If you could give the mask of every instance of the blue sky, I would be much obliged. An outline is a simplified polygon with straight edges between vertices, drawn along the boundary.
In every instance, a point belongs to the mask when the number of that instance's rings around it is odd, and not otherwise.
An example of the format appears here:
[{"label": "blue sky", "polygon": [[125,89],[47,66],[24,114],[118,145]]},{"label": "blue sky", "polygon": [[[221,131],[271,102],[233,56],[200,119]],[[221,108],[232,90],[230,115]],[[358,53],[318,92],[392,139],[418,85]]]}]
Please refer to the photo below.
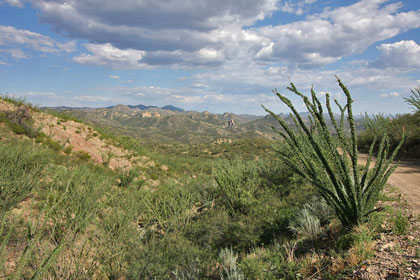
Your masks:
[{"label": "blue sky", "polygon": [[[286,112],[285,108],[271,92],[275,88],[286,94],[286,87],[291,80],[303,92],[309,92],[312,85],[321,98],[327,92],[343,103],[344,98],[335,80],[335,75],[339,76],[348,87],[355,100],[354,108],[357,113],[378,113],[393,114],[409,112],[409,107],[403,100],[420,81],[420,1],[368,0],[357,1],[303,0],[118,0],[0,0],[0,92],[22,96],[33,103],[43,106],[82,106],[97,107],[117,104],[174,105],[188,110],[258,114],[264,114],[261,104],[277,112]],[[303,103],[292,97],[300,110],[304,111]]]}]

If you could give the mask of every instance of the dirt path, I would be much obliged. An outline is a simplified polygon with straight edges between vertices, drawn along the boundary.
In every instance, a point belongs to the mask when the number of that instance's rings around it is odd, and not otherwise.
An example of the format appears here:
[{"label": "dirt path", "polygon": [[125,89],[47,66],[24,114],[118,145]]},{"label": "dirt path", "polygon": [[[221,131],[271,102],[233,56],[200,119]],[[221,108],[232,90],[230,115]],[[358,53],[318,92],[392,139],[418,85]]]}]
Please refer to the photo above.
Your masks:
[{"label": "dirt path", "polygon": [[[398,168],[394,172],[389,178],[388,183],[398,188],[401,192],[404,198],[407,202],[409,207],[412,208],[412,211],[418,214],[420,213],[420,161],[400,161]],[[362,164],[366,162],[367,158],[367,154],[359,154],[359,162]]]}]

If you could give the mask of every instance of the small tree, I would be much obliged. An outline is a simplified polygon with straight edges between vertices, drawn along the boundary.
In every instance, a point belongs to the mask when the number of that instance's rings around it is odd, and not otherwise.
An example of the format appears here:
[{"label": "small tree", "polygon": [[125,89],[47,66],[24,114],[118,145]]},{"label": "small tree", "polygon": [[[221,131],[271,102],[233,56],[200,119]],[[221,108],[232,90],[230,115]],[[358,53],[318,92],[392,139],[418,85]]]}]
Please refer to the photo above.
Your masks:
[{"label": "small tree", "polygon": [[405,102],[409,104],[415,111],[420,112],[420,85],[418,85],[418,86],[411,90],[411,94],[410,97],[406,98],[404,98]]},{"label": "small tree", "polygon": [[[277,151],[286,164],[314,185],[318,192],[333,209],[344,227],[350,228],[365,221],[372,212],[379,210],[374,208],[380,193],[392,172],[396,169],[396,165],[391,164],[402,144],[403,139],[389,157],[388,150],[389,143],[387,134],[381,139],[375,165],[371,171],[369,169],[376,140],[371,144],[367,161],[363,169],[359,170],[358,163],[357,136],[352,110],[353,100],[348,90],[337,77],[337,80],[347,99],[347,104],[343,108],[335,99],[335,102],[341,113],[339,123],[336,119],[331,108],[330,97],[326,94],[326,105],[327,111],[324,115],[324,109],[312,88],[311,93],[311,99],[299,92],[293,83],[287,88],[301,98],[310,114],[307,125],[290,100],[276,90],[274,92],[292,111],[290,117],[297,129],[292,129],[285,120],[263,106],[263,108],[279,122],[284,131],[276,130],[284,139]],[[344,132],[344,123],[346,112],[350,130],[350,137]],[[327,112],[333,128],[331,133],[324,117]]]}]

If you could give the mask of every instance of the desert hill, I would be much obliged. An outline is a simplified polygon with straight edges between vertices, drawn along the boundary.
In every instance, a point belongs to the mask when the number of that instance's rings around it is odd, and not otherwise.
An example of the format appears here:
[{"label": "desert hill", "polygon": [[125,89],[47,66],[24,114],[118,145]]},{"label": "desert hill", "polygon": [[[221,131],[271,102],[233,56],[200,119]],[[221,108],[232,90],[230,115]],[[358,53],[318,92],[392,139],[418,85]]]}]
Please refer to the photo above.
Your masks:
[{"label": "desert hill", "polygon": [[[145,139],[153,139],[154,141],[169,142],[188,144],[209,143],[221,138],[227,137],[232,139],[263,137],[270,139],[276,138],[278,135],[273,131],[273,127],[279,129],[279,123],[271,116],[238,115],[231,113],[218,114],[207,112],[185,111],[170,105],[160,108],[156,106],[132,105],[117,105],[112,107],[102,108],[53,108],[69,114],[92,124],[102,127],[108,127],[134,137]],[[293,127],[293,123],[288,114],[282,113],[279,116],[285,119]],[[309,125],[308,113],[302,113],[303,118]],[[358,123],[358,128],[363,129],[360,118]],[[229,122],[233,122],[233,126],[229,126]],[[332,126],[331,122],[327,122],[327,125]],[[340,117],[336,115],[337,120]]]}]

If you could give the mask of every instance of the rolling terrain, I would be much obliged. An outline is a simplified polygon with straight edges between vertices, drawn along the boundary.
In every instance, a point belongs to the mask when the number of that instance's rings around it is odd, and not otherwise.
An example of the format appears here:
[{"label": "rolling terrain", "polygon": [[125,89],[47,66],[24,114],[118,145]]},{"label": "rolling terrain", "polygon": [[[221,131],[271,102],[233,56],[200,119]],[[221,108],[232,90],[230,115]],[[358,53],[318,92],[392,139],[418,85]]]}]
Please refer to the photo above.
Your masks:
[{"label": "rolling terrain", "polygon": [[[240,139],[264,138],[269,139],[277,139],[278,135],[272,128],[280,129],[278,122],[270,115],[263,116],[245,115],[239,115],[231,113],[217,114],[206,112],[185,111],[170,105],[160,108],[155,106],[135,105],[117,105],[112,107],[102,108],[48,108],[60,111],[100,127],[107,127],[125,134],[142,139],[152,139],[161,143],[168,142],[187,144],[192,144],[211,143],[221,138]],[[286,119],[287,123],[293,126],[293,122],[288,115],[283,113],[278,116]],[[309,122],[307,113],[301,113],[307,123]],[[362,128],[361,119],[360,117],[357,124],[360,131]],[[229,121],[233,121],[233,126],[229,126]],[[331,127],[331,122],[326,123]]]},{"label": "rolling terrain", "polygon": [[[274,152],[271,136],[255,133],[272,127],[275,123],[271,117],[253,119],[249,116],[219,115],[209,113],[183,112],[152,108],[144,110],[119,105],[112,108],[63,108],[58,112],[38,109],[20,101],[3,98],[0,102],[0,230],[0,277],[10,279],[223,279],[235,273],[244,279],[297,279],[346,279],[382,279],[398,274],[401,279],[418,279],[420,266],[413,261],[420,253],[418,249],[419,232],[418,205],[405,196],[417,195],[418,166],[403,163],[389,179],[396,187],[387,187],[377,204],[385,209],[371,216],[366,227],[365,223],[349,231],[341,227],[331,210],[320,197],[311,184],[285,165]],[[74,117],[78,114],[93,121],[79,121]],[[233,119],[236,126],[230,128],[224,123]],[[199,130],[202,136],[195,137],[194,130]]]}]

